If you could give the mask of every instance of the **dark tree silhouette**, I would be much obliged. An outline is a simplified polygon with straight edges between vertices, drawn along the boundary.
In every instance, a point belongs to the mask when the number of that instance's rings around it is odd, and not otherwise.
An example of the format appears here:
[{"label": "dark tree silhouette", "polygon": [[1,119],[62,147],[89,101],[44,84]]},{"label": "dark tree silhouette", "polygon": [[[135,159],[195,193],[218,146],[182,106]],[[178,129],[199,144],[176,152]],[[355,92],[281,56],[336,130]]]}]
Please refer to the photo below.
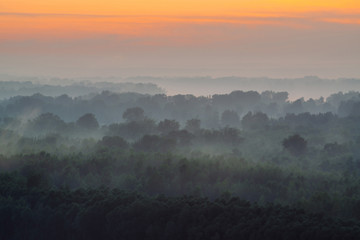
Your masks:
[{"label": "dark tree silhouette", "polygon": [[200,130],[201,122],[201,120],[197,119],[189,119],[191,120],[187,120],[185,128],[188,132],[194,133]]},{"label": "dark tree silhouette", "polygon": [[243,118],[241,122],[243,127],[247,129],[253,129],[264,128],[268,124],[269,120],[268,116],[265,113],[259,112],[252,114],[252,112],[248,112]]},{"label": "dark tree silhouette", "polygon": [[301,155],[305,153],[306,151],[307,145],[307,141],[299,135],[297,134],[290,136],[289,137],[284,139],[282,143],[283,147],[287,150],[294,155]]},{"label": "dark tree silhouette", "polygon": [[91,130],[95,130],[99,128],[99,124],[96,118],[95,119],[95,115],[91,113],[87,113],[80,117],[76,122],[76,124],[80,127],[84,128],[85,129]]},{"label": "dark tree silhouette", "polygon": [[48,132],[57,131],[61,131],[66,127],[66,123],[58,116],[54,114],[50,113],[44,113],[40,115],[31,122],[31,126],[32,126],[34,131]]},{"label": "dark tree silhouette", "polygon": [[138,107],[133,107],[135,108],[128,108],[123,114],[123,118],[127,121],[129,122],[134,121],[140,121],[144,120],[145,116],[144,115],[144,110],[142,108]]},{"label": "dark tree silhouette", "polygon": [[118,136],[104,136],[100,142],[99,140],[99,144],[102,146],[110,148],[116,148],[125,149],[129,147],[129,145],[127,141],[126,141],[122,138]]},{"label": "dark tree silhouette", "polygon": [[226,110],[222,113],[221,117],[221,121],[223,125],[228,126],[235,127],[239,125],[239,123],[240,123],[238,114],[235,111],[231,110]]},{"label": "dark tree silhouette", "polygon": [[180,124],[175,120],[170,120],[166,119],[164,120],[159,122],[158,127],[159,132],[164,135],[169,133],[173,131],[178,131],[180,127]]},{"label": "dark tree silhouette", "polygon": [[177,142],[173,139],[165,138],[155,135],[144,135],[139,141],[135,142],[133,146],[137,150],[147,152],[167,152],[171,150],[175,147],[176,143]]}]

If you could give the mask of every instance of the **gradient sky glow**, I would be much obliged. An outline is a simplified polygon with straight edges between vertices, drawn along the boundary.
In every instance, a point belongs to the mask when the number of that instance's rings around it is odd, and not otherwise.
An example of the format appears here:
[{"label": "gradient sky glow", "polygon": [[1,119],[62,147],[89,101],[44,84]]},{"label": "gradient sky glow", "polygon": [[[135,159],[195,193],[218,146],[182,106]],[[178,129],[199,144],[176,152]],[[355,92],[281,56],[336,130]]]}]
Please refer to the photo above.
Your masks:
[{"label": "gradient sky glow", "polygon": [[324,77],[360,77],[360,2],[353,0],[302,1],[260,0],[146,0],[104,0],[100,1],[82,0],[1,0],[0,5],[0,73],[34,75],[74,76],[185,75],[212,75],[267,76],[290,77],[308,75],[318,75]]}]

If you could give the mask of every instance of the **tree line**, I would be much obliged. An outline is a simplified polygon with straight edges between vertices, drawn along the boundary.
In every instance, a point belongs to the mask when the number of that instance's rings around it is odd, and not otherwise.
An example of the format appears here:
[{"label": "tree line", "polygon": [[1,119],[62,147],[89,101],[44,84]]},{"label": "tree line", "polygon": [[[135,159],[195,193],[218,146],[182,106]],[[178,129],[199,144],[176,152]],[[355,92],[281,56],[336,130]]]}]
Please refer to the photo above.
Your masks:
[{"label": "tree line", "polygon": [[27,97],[15,97],[1,102],[0,149],[0,239],[120,239],[314,239],[355,239],[359,234],[360,212],[360,131],[358,109],[358,92],[332,94],[328,99],[288,101],[287,93],[235,91],[229,94],[208,97],[152,95],[130,93],[118,94],[107,92],[86,97],[71,98],[67,96],[47,97],[39,94]]}]

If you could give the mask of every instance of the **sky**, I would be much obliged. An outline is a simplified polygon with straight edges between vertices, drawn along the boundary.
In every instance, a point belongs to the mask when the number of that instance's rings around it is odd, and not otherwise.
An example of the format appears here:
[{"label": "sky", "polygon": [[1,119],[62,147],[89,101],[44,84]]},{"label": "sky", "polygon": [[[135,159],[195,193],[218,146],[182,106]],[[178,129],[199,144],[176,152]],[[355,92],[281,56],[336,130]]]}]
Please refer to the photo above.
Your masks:
[{"label": "sky", "polygon": [[329,78],[348,77],[360,77],[360,2],[356,0],[319,0],[315,1],[299,0],[124,0],[0,0],[0,74],[70,77],[118,76],[123,77],[145,75],[160,76],[228,76],[259,77],[263,76],[276,77],[298,77],[313,75]]}]

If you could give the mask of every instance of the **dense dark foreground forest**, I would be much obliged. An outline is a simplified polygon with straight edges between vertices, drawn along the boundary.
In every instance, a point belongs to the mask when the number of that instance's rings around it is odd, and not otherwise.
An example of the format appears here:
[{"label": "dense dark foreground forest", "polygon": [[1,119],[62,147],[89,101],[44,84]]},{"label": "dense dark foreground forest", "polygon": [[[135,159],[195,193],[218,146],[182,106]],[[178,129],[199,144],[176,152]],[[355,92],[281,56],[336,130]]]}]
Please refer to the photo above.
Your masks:
[{"label": "dense dark foreground forest", "polygon": [[0,239],[358,239],[360,233],[360,92],[336,93],[326,98],[289,101],[287,92],[272,92],[240,91],[203,97],[188,95],[167,96],[163,94],[118,93],[105,91],[76,97],[35,95],[10,97],[0,101]]}]

